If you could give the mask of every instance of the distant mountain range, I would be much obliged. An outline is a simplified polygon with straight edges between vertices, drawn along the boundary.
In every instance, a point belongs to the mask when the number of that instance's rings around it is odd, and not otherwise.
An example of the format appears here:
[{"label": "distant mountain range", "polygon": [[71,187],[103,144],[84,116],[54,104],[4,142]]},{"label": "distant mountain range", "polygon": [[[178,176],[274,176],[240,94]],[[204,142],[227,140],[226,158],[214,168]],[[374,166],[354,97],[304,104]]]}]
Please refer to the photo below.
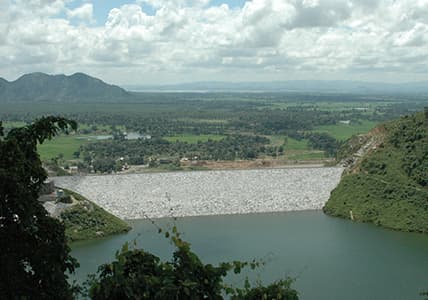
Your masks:
[{"label": "distant mountain range", "polygon": [[115,85],[107,84],[101,80],[82,73],[76,73],[70,76],[62,75],[50,75],[43,73],[30,73],[10,82],[0,77],[0,103],[29,102],[39,102],[43,101],[65,103],[94,103],[131,102],[144,100],[145,96],[133,92],[258,92],[310,93],[325,94],[399,94],[428,95],[428,82],[416,82],[395,84],[375,82],[347,81],[329,81],[305,80],[266,82],[200,82],[171,85],[134,85],[124,86],[127,90]]},{"label": "distant mountain range", "polygon": [[42,101],[59,102],[119,102],[133,97],[132,94],[117,86],[108,84],[99,79],[87,75],[82,73],[76,73],[70,76],[62,75],[49,75],[42,73],[30,73],[22,76],[16,80],[10,82],[0,77],[0,103],[21,102],[38,102]]},{"label": "distant mountain range", "polygon": [[134,85],[124,86],[127,90],[140,92],[151,91],[163,91],[202,92],[271,92],[324,93],[344,93],[367,94],[394,94],[398,93],[407,94],[428,94],[428,82],[418,82],[400,83],[396,84],[392,83],[354,81],[349,81],[305,80],[293,80],[291,81],[257,82],[199,82],[170,85]]}]

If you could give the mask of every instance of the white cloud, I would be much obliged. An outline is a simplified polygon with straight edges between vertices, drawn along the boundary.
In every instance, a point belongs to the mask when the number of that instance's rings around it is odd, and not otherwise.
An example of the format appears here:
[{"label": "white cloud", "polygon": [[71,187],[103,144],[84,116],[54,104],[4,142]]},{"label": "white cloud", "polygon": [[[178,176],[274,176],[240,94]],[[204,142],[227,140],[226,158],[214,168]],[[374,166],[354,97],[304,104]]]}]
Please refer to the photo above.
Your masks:
[{"label": "white cloud", "polygon": [[[111,9],[103,25],[94,26],[93,19],[94,7],[90,2],[73,9],[67,8],[69,0],[0,0],[0,77],[13,78],[30,71],[68,72],[85,71],[113,82],[122,83],[144,83],[199,80],[271,80],[314,78],[328,78],[414,80],[426,77],[428,70],[428,0],[378,0],[248,0],[242,8],[231,8],[227,5],[211,6],[207,0],[142,0]],[[152,6],[155,14],[144,11],[146,5]],[[69,19],[82,21],[77,23]]]},{"label": "white cloud", "polygon": [[85,21],[92,22],[93,20],[93,4],[91,3],[85,3],[85,4],[72,10],[67,10],[67,14],[68,18],[73,18],[80,19]]}]

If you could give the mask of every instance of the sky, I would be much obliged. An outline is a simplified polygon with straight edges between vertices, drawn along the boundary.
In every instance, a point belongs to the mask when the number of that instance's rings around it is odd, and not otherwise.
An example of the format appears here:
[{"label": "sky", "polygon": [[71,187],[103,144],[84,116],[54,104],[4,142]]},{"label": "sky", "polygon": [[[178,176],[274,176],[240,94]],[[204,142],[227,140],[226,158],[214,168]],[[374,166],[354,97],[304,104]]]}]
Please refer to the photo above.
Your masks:
[{"label": "sky", "polygon": [[428,0],[195,0],[0,0],[0,76],[8,80],[14,80],[25,73],[44,72],[51,74],[72,74],[76,72],[83,72],[111,83],[122,85],[145,85],[208,81],[274,81],[297,80],[351,80],[397,82],[423,81],[428,79]]}]

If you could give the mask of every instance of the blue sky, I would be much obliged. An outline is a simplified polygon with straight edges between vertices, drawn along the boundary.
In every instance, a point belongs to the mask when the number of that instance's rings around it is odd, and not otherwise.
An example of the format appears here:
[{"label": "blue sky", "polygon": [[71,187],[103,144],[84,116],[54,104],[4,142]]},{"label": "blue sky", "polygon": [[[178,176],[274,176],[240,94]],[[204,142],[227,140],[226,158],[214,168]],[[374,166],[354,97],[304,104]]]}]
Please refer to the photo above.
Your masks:
[{"label": "blue sky", "polygon": [[[67,5],[71,8],[75,8],[80,6],[84,3],[92,3],[94,7],[94,19],[96,20],[96,24],[102,24],[106,21],[108,14],[112,8],[116,8],[121,6],[125,4],[135,3],[135,1],[123,0],[93,0],[89,1],[81,0],[76,0]],[[234,8],[241,7],[245,4],[246,0],[211,0],[209,6],[217,6],[223,4],[228,4],[230,8]],[[148,14],[153,14],[154,12],[153,8],[148,5],[142,5],[144,11]]]}]

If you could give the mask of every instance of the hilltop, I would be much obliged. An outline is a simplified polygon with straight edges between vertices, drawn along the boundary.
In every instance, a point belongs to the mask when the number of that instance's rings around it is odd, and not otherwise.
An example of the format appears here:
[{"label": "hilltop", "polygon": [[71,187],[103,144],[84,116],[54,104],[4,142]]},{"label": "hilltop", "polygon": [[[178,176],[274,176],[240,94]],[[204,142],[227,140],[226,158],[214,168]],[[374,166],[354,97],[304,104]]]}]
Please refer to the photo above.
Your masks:
[{"label": "hilltop", "polygon": [[70,76],[62,75],[50,75],[43,73],[30,73],[22,76],[15,80],[10,82],[0,77],[0,102],[6,103],[21,102],[39,102],[43,101],[64,103],[85,102],[116,102],[125,101],[133,98],[132,94],[117,86],[108,84],[99,79],[90,76],[83,73],[76,73]]},{"label": "hilltop", "polygon": [[425,113],[421,112],[384,124],[374,129],[367,134],[352,137],[339,153],[339,157],[347,167],[337,188],[333,191],[323,211],[329,215],[352,219],[356,221],[373,223],[377,225],[397,230],[428,233],[428,112],[426,108]]}]

